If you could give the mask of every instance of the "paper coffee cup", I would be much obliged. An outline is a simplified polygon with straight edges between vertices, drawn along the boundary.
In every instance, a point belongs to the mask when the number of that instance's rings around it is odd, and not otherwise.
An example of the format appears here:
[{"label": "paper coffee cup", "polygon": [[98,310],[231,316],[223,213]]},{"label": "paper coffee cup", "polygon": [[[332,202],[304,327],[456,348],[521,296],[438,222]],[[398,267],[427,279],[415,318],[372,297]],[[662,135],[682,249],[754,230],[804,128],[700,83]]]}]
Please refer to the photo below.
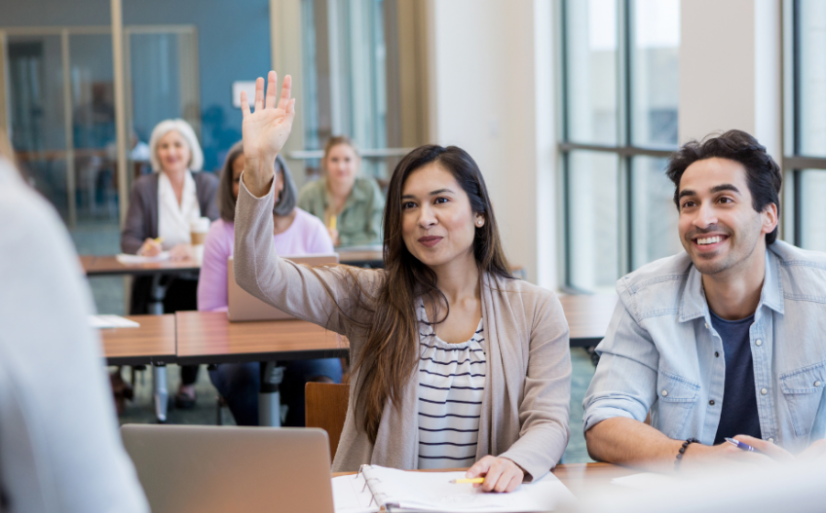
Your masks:
[{"label": "paper coffee cup", "polygon": [[190,233],[194,259],[198,262],[203,261],[204,248],[204,244],[210,225],[210,219],[205,217],[201,217],[190,222]]},{"label": "paper coffee cup", "polygon": [[209,218],[203,217],[191,221],[190,226],[191,244],[194,246],[203,245],[210,226],[210,222]]}]

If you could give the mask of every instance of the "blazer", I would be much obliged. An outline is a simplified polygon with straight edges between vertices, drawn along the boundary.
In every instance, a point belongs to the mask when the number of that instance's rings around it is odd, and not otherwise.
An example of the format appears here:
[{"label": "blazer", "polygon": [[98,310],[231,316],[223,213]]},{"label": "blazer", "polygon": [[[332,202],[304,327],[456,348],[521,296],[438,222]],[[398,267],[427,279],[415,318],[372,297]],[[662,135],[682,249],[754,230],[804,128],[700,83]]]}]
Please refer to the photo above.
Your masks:
[{"label": "blazer", "polygon": [[[482,278],[481,298],[488,350],[488,368],[478,436],[477,459],[487,455],[505,456],[525,469],[527,481],[542,477],[560,460],[569,439],[569,411],[571,372],[568,326],[560,302],[554,293],[523,281],[506,279],[484,274]],[[360,289],[365,291],[364,301],[372,301],[385,278],[385,270],[356,270],[343,266],[308,268],[279,258],[272,243],[273,191],[255,199],[242,182],[236,210],[234,259],[236,281],[246,290],[274,306],[348,337],[353,361],[357,360],[367,338],[367,332],[347,322],[345,316],[369,323],[371,319],[367,310],[357,306]],[[418,434],[417,373],[408,381],[399,398],[398,409],[389,402],[385,405],[375,444],[371,444],[356,415],[358,372],[351,376],[350,400],[345,423],[333,466],[333,471],[356,471],[361,464],[369,463],[403,469],[416,469],[418,460]]]},{"label": "blazer", "polygon": [[[134,183],[130,195],[128,210],[121,237],[121,250],[128,254],[136,254],[142,245],[146,238],[156,238],[158,234],[158,197],[159,171],[139,177]],[[194,180],[201,215],[214,221],[220,216],[216,201],[218,185],[218,178],[212,173],[190,172]]]}]

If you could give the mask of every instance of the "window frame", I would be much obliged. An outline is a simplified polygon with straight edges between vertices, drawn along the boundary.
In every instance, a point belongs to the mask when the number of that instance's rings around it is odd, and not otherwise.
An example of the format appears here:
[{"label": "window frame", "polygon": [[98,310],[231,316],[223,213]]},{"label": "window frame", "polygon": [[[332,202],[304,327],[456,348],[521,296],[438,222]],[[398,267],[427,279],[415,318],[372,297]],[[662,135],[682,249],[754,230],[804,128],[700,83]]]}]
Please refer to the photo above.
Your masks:
[{"label": "window frame", "polygon": [[617,120],[617,145],[612,145],[577,142],[569,137],[569,95],[567,79],[569,68],[568,58],[569,42],[567,20],[568,2],[581,0],[559,0],[557,7],[558,49],[557,56],[559,64],[557,77],[558,97],[558,132],[560,136],[557,146],[560,174],[560,213],[562,233],[560,255],[563,291],[574,293],[592,293],[593,291],[581,289],[572,283],[572,264],[571,224],[572,212],[569,191],[571,171],[570,156],[573,151],[599,152],[615,154],[618,161],[619,182],[617,186],[619,212],[617,229],[619,249],[618,275],[623,276],[632,270],[635,255],[632,242],[634,221],[631,195],[633,190],[633,158],[638,157],[669,158],[679,146],[633,145],[633,85],[634,53],[633,40],[634,0],[616,0],[617,11]]},{"label": "window frame", "polygon": [[783,76],[782,89],[783,149],[781,168],[785,183],[790,185],[783,195],[784,202],[783,215],[786,219],[783,225],[786,229],[782,233],[784,239],[799,247],[803,247],[804,239],[802,218],[804,210],[803,199],[803,171],[826,171],[826,157],[814,157],[804,154],[801,150],[801,118],[802,104],[800,80],[801,74],[801,59],[800,0],[784,0],[782,8],[782,40]]}]

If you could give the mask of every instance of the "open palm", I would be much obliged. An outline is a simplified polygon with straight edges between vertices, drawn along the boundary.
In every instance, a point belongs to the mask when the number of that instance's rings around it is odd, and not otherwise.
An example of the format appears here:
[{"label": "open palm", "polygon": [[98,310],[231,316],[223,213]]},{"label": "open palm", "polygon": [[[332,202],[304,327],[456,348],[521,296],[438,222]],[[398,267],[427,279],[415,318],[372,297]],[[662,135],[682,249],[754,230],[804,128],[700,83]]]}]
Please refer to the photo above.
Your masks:
[{"label": "open palm", "polygon": [[258,78],[256,82],[254,112],[250,111],[249,103],[245,92],[241,92],[241,104],[243,119],[242,132],[245,161],[245,183],[252,193],[260,196],[266,190],[272,179],[274,170],[273,163],[277,155],[281,151],[289,136],[295,114],[295,100],[291,98],[291,78],[288,74],[283,81],[281,95],[276,106],[277,77],[275,71],[269,71],[265,97],[264,90],[264,78]]}]

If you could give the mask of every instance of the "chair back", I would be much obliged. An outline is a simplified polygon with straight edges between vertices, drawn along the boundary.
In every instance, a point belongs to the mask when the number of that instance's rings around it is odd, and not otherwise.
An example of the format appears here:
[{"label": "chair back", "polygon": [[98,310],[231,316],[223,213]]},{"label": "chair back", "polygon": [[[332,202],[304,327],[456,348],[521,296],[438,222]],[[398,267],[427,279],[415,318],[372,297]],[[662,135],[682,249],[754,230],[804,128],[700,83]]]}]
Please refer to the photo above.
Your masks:
[{"label": "chair back", "polygon": [[305,388],[305,415],[306,427],[316,427],[327,431],[330,447],[331,460],[334,459],[341,435],[349,403],[349,384],[320,383],[316,382],[307,382]]}]

